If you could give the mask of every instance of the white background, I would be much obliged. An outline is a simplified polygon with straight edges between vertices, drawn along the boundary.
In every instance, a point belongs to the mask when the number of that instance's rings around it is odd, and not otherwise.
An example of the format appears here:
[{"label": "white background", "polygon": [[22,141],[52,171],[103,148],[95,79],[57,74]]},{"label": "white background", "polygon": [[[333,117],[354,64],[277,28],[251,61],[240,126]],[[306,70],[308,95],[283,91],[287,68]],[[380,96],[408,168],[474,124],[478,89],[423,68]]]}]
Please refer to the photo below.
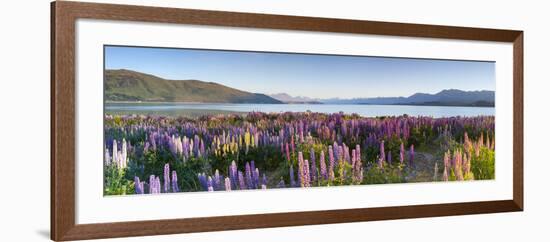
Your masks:
[{"label": "white background", "polygon": [[[550,120],[547,105],[548,79],[548,60],[550,36],[543,23],[550,21],[550,17],[545,17],[547,7],[526,1],[521,2],[489,1],[385,1],[381,3],[364,3],[360,1],[293,1],[289,0],[257,1],[136,1],[123,2],[142,4],[156,2],[155,5],[235,11],[257,12],[420,23],[519,29],[525,30],[525,213],[492,214],[345,224],[295,227],[148,237],[114,240],[122,241],[326,241],[359,239],[372,240],[444,241],[521,240],[531,238],[547,238],[544,225],[550,213],[547,173],[550,167],[548,157],[545,153],[550,133],[543,125]],[[0,9],[2,35],[0,49],[2,77],[0,95],[3,111],[0,120],[0,153],[3,185],[0,203],[0,220],[2,225],[0,241],[32,241],[49,240],[49,230],[49,1],[13,1]]]}]

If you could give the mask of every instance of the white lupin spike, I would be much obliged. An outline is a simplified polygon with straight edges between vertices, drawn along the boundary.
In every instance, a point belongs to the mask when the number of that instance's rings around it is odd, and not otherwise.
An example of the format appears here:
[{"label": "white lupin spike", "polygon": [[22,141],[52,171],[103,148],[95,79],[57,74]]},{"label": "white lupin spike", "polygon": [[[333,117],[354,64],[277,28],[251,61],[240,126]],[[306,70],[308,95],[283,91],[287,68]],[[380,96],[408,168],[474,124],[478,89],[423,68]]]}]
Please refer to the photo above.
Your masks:
[{"label": "white lupin spike", "polygon": [[121,164],[121,168],[125,168],[127,165],[127,143],[125,139],[123,137],[122,146],[122,151]]},{"label": "white lupin spike", "polygon": [[117,141],[115,140],[113,140],[113,142],[112,163],[117,164],[118,164],[117,153],[118,155],[117,145]]}]

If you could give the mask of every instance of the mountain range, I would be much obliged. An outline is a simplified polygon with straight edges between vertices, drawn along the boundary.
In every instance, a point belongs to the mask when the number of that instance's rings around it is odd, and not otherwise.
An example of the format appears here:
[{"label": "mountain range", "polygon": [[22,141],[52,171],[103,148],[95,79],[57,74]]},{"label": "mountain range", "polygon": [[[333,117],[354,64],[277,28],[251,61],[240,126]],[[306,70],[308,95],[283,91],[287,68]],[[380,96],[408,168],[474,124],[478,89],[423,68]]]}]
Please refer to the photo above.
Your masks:
[{"label": "mountain range", "polygon": [[420,105],[443,106],[494,106],[495,92],[486,90],[478,91],[465,91],[454,89],[446,89],[435,94],[421,93],[416,93],[408,97],[385,97],[342,99],[337,98],[327,99],[318,99],[301,96],[294,97],[285,93],[280,93],[268,95],[243,91],[216,83],[197,80],[169,80],[152,75],[124,69],[105,71],[105,99],[109,102],[133,102],[137,101],[152,102],[185,102],[208,103],[245,103],[268,104],[281,104],[285,103],[296,104],[352,104],[375,105]]},{"label": "mountain range", "polygon": [[364,98],[342,99],[335,98],[331,99],[324,99],[319,101],[326,104],[360,104],[383,105],[419,105],[442,106],[475,106],[490,107],[494,106],[495,92],[486,90],[476,91],[464,91],[456,89],[446,89],[434,94],[422,93],[416,93],[408,97],[386,97]]}]

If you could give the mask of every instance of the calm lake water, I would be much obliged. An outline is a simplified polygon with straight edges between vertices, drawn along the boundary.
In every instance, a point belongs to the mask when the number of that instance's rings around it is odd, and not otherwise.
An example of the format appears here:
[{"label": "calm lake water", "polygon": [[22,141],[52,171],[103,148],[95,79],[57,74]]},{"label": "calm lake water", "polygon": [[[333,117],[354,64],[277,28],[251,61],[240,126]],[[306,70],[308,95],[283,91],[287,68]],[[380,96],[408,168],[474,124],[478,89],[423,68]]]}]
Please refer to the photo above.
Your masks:
[{"label": "calm lake water", "polygon": [[419,106],[397,105],[344,105],[322,104],[199,104],[177,103],[105,103],[105,112],[109,114],[144,114],[182,116],[199,116],[203,114],[213,114],[242,113],[254,111],[265,112],[301,112],[308,111],[326,113],[335,113],[341,111],[348,114],[356,113],[362,116],[370,117],[381,116],[397,116],[405,114],[412,116],[425,116],[440,117],[463,116],[494,115],[495,111],[493,107],[458,107],[436,106]]}]

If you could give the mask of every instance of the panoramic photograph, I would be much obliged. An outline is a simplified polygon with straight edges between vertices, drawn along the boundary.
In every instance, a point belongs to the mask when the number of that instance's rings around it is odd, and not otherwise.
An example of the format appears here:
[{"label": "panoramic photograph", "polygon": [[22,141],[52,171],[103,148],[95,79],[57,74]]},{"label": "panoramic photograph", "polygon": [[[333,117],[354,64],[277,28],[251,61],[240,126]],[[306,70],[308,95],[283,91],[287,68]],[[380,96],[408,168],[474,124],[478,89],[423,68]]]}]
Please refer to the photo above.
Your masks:
[{"label": "panoramic photograph", "polygon": [[343,186],[430,182],[469,182],[495,179],[495,61],[451,60],[317,54],[141,47],[105,45],[104,50],[104,127],[103,196],[197,192],[236,192],[244,190],[329,188]]}]

